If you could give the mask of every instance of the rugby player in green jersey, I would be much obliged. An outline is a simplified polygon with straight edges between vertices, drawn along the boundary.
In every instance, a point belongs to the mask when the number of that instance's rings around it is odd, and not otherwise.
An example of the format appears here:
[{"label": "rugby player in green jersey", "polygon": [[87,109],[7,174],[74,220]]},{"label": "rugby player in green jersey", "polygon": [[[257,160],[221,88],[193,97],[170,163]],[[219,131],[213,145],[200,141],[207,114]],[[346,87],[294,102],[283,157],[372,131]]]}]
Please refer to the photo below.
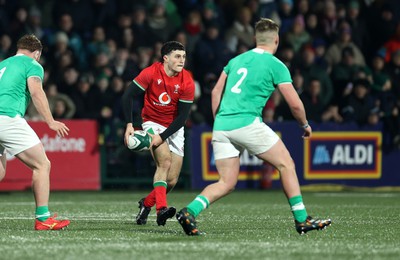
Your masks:
[{"label": "rugby player in green jersey", "polygon": [[43,146],[37,135],[24,118],[27,107],[31,99],[40,114],[48,125],[50,129],[55,131],[58,135],[62,137],[68,134],[69,129],[64,123],[55,121],[50,111],[48,101],[43,90],[42,82],[44,73],[43,67],[38,62],[40,58],[42,50],[42,45],[39,39],[33,35],[25,35],[17,41],[17,54],[0,62],[0,181],[5,177],[6,169],[6,158],[5,149],[12,155],[16,157],[26,165],[33,171],[32,180],[32,186],[36,204],[35,221],[35,230],[57,230],[62,229],[69,225],[70,220],[56,220],[55,216],[51,217],[48,207],[50,188],[50,162],[47,157]]},{"label": "rugby player in green jersey", "polygon": [[238,179],[240,167],[240,154],[246,148],[251,155],[256,156],[272,165],[279,171],[284,191],[289,203],[294,217],[295,227],[298,233],[303,234],[311,230],[322,229],[332,224],[330,219],[316,219],[309,216],[304,205],[293,159],[282,141],[275,132],[262,121],[262,111],[267,101],[277,87],[288,104],[294,117],[304,132],[303,138],[310,138],[312,130],[307,121],[304,106],[293,86],[292,81],[288,68],[278,59],[274,55],[279,45],[278,26],[275,22],[269,19],[263,18],[255,24],[256,47],[232,59],[224,69],[212,92],[212,109],[215,120],[214,122],[212,142],[216,166],[220,177],[219,181],[206,187],[191,203],[177,213],[176,217],[187,235],[201,235],[196,225],[195,218],[212,203],[233,191]]}]

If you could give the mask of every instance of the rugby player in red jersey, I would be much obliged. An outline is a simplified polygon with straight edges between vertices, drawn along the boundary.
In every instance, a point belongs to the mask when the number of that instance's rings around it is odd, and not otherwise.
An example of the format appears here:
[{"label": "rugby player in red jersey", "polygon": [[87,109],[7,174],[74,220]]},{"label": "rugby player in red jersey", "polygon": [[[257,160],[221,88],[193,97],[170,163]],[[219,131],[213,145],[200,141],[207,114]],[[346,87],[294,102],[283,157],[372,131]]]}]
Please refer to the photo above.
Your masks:
[{"label": "rugby player in red jersey", "polygon": [[141,115],[143,123],[142,128],[152,136],[150,150],[156,165],[153,184],[154,189],[144,198],[139,201],[139,212],[136,218],[137,224],[142,225],[147,223],[147,218],[151,209],[155,204],[157,212],[157,219],[156,221],[158,225],[165,225],[167,219],[173,217],[176,212],[176,208],[167,206],[166,194],[174,187],[178,180],[183,161],[184,151],[184,126],[189,114],[194,98],[194,90],[195,88],[193,79],[188,71],[184,69],[184,65],[186,57],[185,47],[180,43],[175,41],[165,42],[161,49],[162,62],[157,62],[142,70],[125,92],[122,99],[126,121],[127,122],[124,140],[126,145],[130,135],[134,133],[132,110],[133,100],[144,92],[144,103]]}]

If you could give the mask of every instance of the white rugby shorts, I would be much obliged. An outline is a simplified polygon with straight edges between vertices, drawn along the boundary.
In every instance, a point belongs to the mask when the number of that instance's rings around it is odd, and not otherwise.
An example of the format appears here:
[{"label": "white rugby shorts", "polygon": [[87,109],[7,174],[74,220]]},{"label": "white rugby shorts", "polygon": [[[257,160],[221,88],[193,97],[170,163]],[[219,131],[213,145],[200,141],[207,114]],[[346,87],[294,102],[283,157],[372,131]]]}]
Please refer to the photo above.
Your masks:
[{"label": "white rugby shorts", "polygon": [[0,115],[0,154],[4,154],[4,149],[13,156],[34,146],[40,143],[40,139],[24,118],[17,116],[13,118],[5,115]]},{"label": "white rugby shorts", "polygon": [[227,131],[213,131],[212,140],[213,151],[215,160],[229,158],[238,156],[246,149],[250,155],[255,155],[263,153],[267,151],[279,141],[279,136],[268,126],[264,123],[257,120],[252,123],[252,124],[238,129]]},{"label": "white rugby shorts", "polygon": [[[183,157],[184,155],[184,127],[183,127],[166,139],[167,144],[168,143],[170,151],[178,155]],[[159,134],[165,131],[167,128],[157,123],[151,121],[147,121],[142,124],[142,128],[148,133],[151,128],[154,134]]]}]

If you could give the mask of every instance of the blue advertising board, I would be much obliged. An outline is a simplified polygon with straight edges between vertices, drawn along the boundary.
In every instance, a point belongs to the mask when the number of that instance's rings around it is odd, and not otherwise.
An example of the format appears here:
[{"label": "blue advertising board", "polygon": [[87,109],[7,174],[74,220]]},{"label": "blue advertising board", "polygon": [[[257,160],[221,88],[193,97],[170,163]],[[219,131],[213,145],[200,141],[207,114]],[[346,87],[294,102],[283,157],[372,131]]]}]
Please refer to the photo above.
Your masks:
[{"label": "blue advertising board", "polygon": [[[313,133],[312,138],[306,140],[302,139],[302,131],[295,122],[272,123],[269,126],[280,135],[296,164],[296,171],[301,185],[316,184],[336,184],[363,187],[400,186],[400,174],[396,168],[400,159],[400,151],[396,150],[388,153],[382,152],[382,141],[383,135],[379,126],[374,128],[360,128],[356,125],[350,124],[343,125],[331,124],[313,124]],[[218,181],[218,173],[216,168],[211,144],[212,130],[209,126],[193,126],[191,135],[192,169],[192,188],[200,189],[213,182]],[[265,164],[255,156],[251,156],[245,151],[241,156],[241,166],[237,188],[260,188]],[[280,187],[278,170],[273,170],[271,174],[272,187]]]}]

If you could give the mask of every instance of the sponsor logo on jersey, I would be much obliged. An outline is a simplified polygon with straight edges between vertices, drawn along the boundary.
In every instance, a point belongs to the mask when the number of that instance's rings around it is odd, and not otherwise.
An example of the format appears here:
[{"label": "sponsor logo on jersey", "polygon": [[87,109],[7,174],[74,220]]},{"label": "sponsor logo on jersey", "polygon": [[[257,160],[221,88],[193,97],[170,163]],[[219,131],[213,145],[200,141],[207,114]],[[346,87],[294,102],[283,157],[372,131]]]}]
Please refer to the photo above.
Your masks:
[{"label": "sponsor logo on jersey", "polygon": [[161,93],[158,99],[161,104],[166,105],[170,103],[171,102],[171,98],[170,97],[167,93],[168,92],[164,92],[162,93]]},{"label": "sponsor logo on jersey", "polygon": [[162,81],[161,79],[158,79],[157,82],[158,85],[160,85]]},{"label": "sponsor logo on jersey", "polygon": [[380,149],[382,136],[380,132],[318,132],[313,134],[312,138],[305,142],[304,172],[306,179],[377,179],[381,177],[381,151]]}]

